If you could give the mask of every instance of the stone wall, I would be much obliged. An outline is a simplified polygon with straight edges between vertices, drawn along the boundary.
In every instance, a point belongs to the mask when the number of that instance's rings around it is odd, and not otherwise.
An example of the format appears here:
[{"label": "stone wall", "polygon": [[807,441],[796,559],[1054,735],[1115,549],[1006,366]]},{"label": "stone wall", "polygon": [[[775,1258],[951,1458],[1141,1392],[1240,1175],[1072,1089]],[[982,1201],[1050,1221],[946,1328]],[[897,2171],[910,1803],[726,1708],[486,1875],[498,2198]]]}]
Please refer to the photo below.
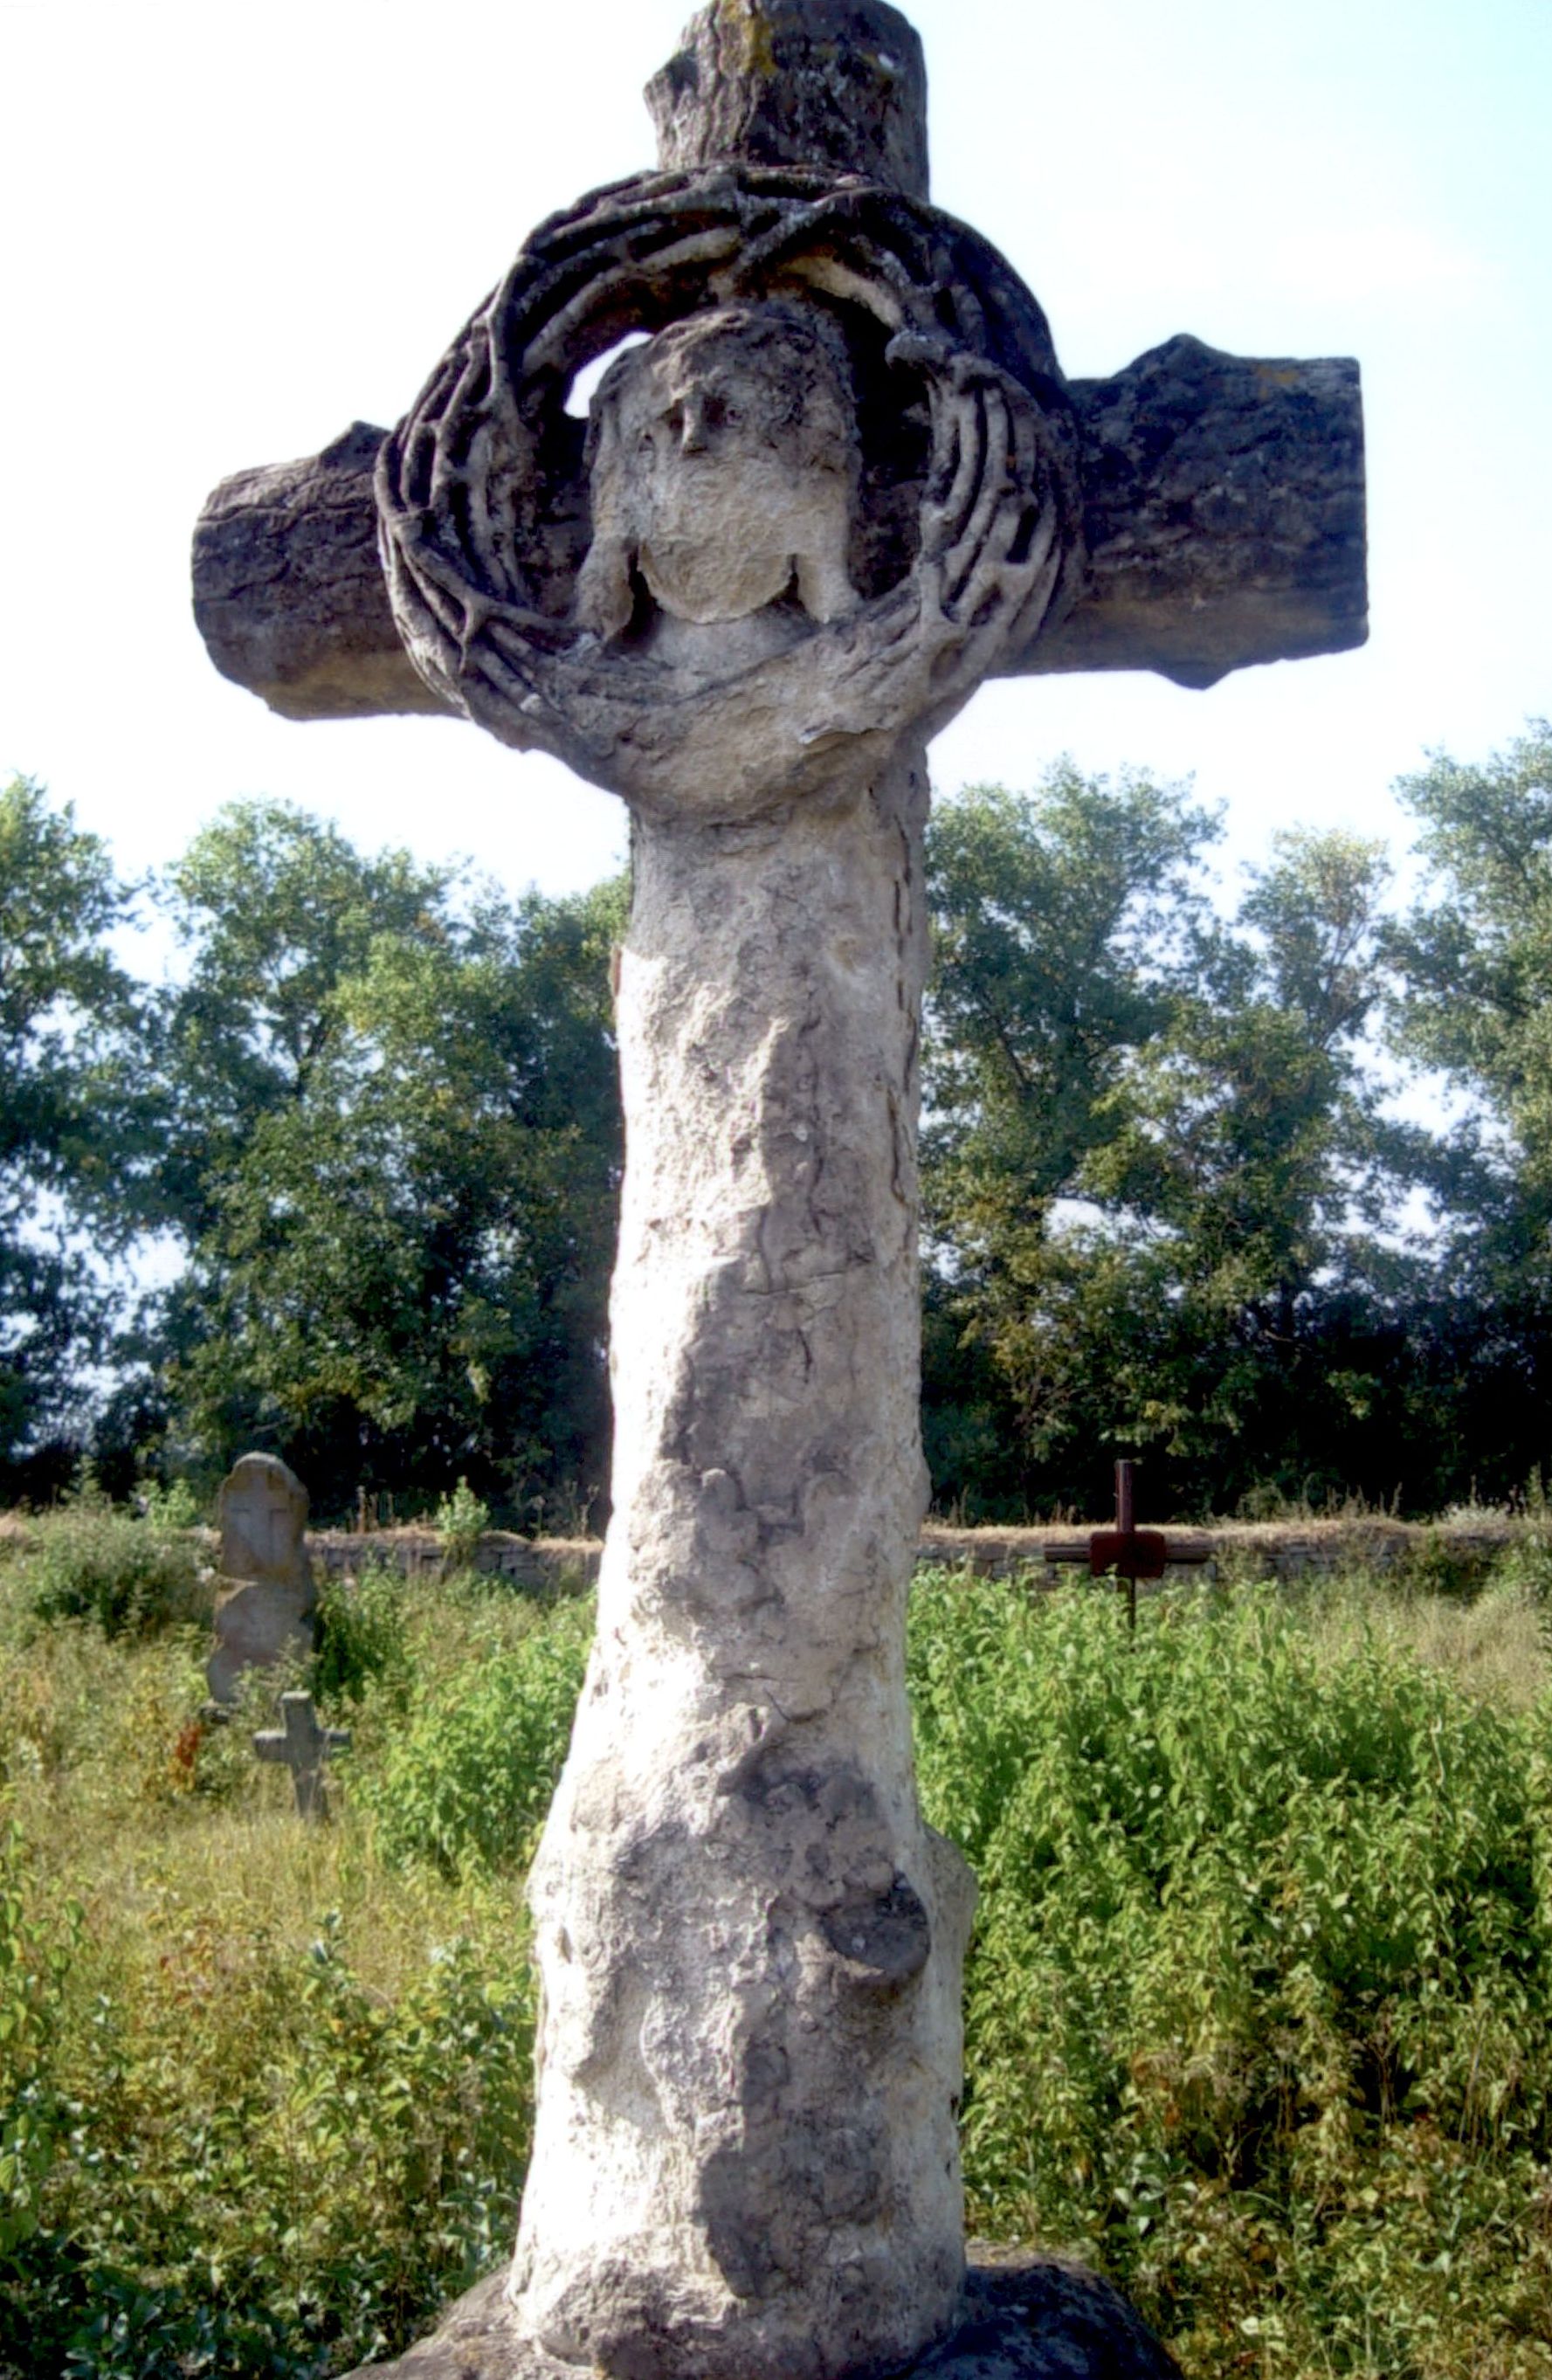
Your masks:
[{"label": "stone wall", "polygon": [[[1425,1524],[1365,1515],[1295,1523],[1231,1524],[1192,1533],[1213,1543],[1219,1574],[1291,1581],[1363,1566],[1384,1572],[1412,1572],[1422,1579],[1465,1583],[1535,1524],[1510,1514],[1478,1513]],[[1054,1586],[1062,1573],[1042,1562],[1042,1548],[1049,1539],[1084,1535],[1091,1524],[1063,1523],[1036,1529],[924,1527],[917,1548],[918,1562],[967,1568],[985,1577],[1035,1572],[1034,1585]],[[477,1568],[538,1592],[564,1591],[596,1581],[602,1546],[599,1539],[531,1537],[492,1531],[479,1540]],[[370,1562],[396,1568],[409,1576],[435,1575],[442,1564],[442,1542],[433,1531],[406,1527],[370,1532],[312,1532],[307,1539],[309,1553],[329,1575],[355,1574]]]}]

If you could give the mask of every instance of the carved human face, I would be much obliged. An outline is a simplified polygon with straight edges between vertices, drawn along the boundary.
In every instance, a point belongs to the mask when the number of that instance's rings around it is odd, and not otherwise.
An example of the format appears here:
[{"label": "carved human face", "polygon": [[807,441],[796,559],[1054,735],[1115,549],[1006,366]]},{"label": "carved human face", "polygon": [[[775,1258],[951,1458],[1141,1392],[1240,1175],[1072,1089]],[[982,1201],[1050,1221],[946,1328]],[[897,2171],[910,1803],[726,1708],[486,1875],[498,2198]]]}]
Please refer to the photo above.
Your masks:
[{"label": "carved human face", "polygon": [[602,383],[595,403],[590,445],[594,540],[578,588],[578,616],[603,634],[616,634],[631,617],[630,572],[637,570],[660,608],[678,619],[704,624],[736,620],[781,599],[794,589],[811,615],[825,620],[855,606],[846,564],[855,434],[838,372],[820,333],[788,308],[773,306],[722,308],[678,324],[621,359]]}]

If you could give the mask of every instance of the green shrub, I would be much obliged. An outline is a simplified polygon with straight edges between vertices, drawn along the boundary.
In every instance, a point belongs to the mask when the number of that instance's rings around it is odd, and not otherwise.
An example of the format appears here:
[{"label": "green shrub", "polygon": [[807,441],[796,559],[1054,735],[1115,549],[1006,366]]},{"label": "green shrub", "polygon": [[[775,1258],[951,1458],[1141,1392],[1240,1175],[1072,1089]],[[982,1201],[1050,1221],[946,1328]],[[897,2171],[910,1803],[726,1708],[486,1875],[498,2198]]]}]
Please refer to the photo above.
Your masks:
[{"label": "green shrub", "polygon": [[164,1532],[187,1531],[198,1525],[200,1516],[200,1505],[193,1490],[187,1481],[180,1478],[164,1483],[153,1479],[145,1483],[134,1500],[143,1518]]},{"label": "green shrub", "polygon": [[181,1523],[169,1518],[168,1500],[164,1499],[139,1517],[89,1489],[33,1524],[33,1542],[21,1559],[27,1597],[38,1621],[85,1621],[93,1622],[110,1636],[140,1633],[195,1618],[208,1608],[208,1596],[201,1586],[199,1546]]},{"label": "green shrub", "polygon": [[320,1593],[312,1677],[313,1690],[322,1703],[333,1705],[357,1704],[372,1689],[382,1692],[396,1706],[401,1706],[408,1690],[410,1658],[406,1616],[407,1589],[403,1575],[384,1565],[370,1564],[358,1579],[328,1579]]},{"label": "green shrub", "polygon": [[443,1567],[445,1574],[473,1568],[481,1539],[491,1527],[491,1508],[470,1490],[466,1478],[460,1477],[453,1496],[442,1498],[432,1516],[432,1525],[443,1539]]},{"label": "green shrub", "polygon": [[[1079,2248],[1134,2293],[1194,2380],[1546,2380],[1552,2350],[1552,1699],[1508,1694],[1497,1666],[1461,1668],[1494,1600],[1436,1605],[1448,1626],[1422,1628],[1423,1597],[1385,1586],[1189,1592],[1145,1606],[1133,1641],[1115,1597],[927,1575],[913,1596],[909,1656],[925,1808],[973,1857],[982,1893],[966,1982],[965,2178],[977,2228]],[[333,1827],[299,1829],[247,1749],[251,1713],[199,1747],[190,1779],[167,1768],[200,1693],[190,1645],[56,1628],[0,1666],[0,1726],[21,1834],[0,1858],[0,2367],[93,2380],[173,2380],[176,2374],[316,2380],[401,2349],[509,2240],[528,2135],[532,2006],[515,1888],[563,1758],[592,1620],[586,1603],[539,1604],[472,1579],[406,1585],[379,1573],[325,1625],[320,1657],[357,1730]],[[1535,1645],[1529,1592],[1503,1587],[1505,1645]]]},{"label": "green shrub", "polygon": [[357,1797],[375,1815],[380,1850],[390,1861],[428,1860],[453,1877],[471,1866],[511,1867],[526,1861],[546,1813],[564,1758],[592,1628],[591,1603],[560,1604],[545,1627],[481,1661],[430,1681],[403,1730],[387,1744],[380,1768],[359,1779]]},{"label": "green shrub", "polygon": [[1469,1601],[1481,1594],[1501,1574],[1503,1553],[1490,1541],[1473,1543],[1447,1529],[1428,1529],[1411,1545],[1397,1572],[1397,1583],[1414,1592],[1449,1600]]},{"label": "green shrub", "polygon": [[1025,1598],[1002,1587],[936,1578],[919,1582],[912,1616],[912,1670],[927,1810],[974,1858],[983,1895],[967,1981],[966,2177],[974,2221],[997,2234],[1078,2243],[1131,2288],[1197,2374],[1277,2369],[1405,2374],[1544,2371],[1513,2339],[1552,2336],[1552,2249],[1546,2216],[1552,2154],[1552,1912],[1546,1888],[1549,1712],[1521,1718],[1472,1697],[1391,1637],[1318,1645],[1284,1597],[1193,1597],[1146,1609],[1133,1643],[1110,1597]]},{"label": "green shrub", "polygon": [[29,1861],[19,1828],[12,1821],[0,1822],[0,2284],[16,2270],[17,2253],[40,2229],[42,2187],[67,2142],[70,2113],[57,2087],[53,2060],[63,1992],[82,1912],[73,1901],[53,1919],[40,1905],[39,1881]]},{"label": "green shrub", "polygon": [[70,2160],[59,2164],[9,2295],[0,2291],[0,2364],[92,2380],[168,2380],[181,2373],[307,2380],[391,2351],[510,2243],[527,2140],[533,2010],[522,1961],[495,1963],[464,1939],[436,1949],[391,2007],[358,1983],[329,1919],[310,1949],[217,1934],[198,1918],[167,1930],[150,1975],[122,1978],[115,2002],[75,2046]]}]

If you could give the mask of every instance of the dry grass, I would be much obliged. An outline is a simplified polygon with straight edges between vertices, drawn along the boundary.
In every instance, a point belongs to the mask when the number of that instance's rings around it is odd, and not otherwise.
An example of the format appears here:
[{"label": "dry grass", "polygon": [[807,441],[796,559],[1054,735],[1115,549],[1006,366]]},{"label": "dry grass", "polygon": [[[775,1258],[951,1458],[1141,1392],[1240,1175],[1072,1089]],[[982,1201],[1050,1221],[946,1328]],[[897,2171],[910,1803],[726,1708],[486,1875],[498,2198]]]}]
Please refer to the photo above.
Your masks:
[{"label": "dry grass", "polygon": [[1404,1592],[1389,1595],[1340,1581],[1304,1597],[1311,1633],[1335,1655],[1346,1654],[1365,1639],[1400,1653],[1411,1652],[1471,1694],[1506,1710],[1529,1711],[1552,1684],[1547,1611],[1530,1586],[1511,1579],[1492,1585],[1473,1600]]}]

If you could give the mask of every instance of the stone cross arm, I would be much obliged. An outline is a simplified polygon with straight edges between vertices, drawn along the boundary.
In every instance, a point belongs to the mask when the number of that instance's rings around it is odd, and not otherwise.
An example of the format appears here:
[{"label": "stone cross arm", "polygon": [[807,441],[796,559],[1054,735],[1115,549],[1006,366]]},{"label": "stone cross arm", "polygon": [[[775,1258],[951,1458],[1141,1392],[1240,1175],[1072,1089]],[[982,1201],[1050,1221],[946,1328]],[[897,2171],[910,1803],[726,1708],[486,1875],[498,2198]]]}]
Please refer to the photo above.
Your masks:
[{"label": "stone cross arm", "polygon": [[[1070,597],[1038,632],[1000,657],[998,674],[1146,668],[1190,687],[1208,686],[1233,668],[1351,649],[1366,636],[1363,431],[1358,368],[1351,359],[1267,360],[1232,357],[1182,334],[1145,354],[1111,378],[1051,382],[1049,398],[1065,411],[1079,492],[1078,555]],[[372,472],[386,432],[358,421],[314,457],[240,472],[212,492],[195,530],[194,615],[217,668],[285,716],[303,720],[454,710],[416,674],[395,629],[379,552]],[[927,189],[926,83],[919,42],[906,21],[879,0],[732,0],[696,20],[680,53],[648,87],[664,172],[694,172],[724,160],[764,165],[807,164],[919,200]]]},{"label": "stone cross arm", "polygon": [[[1366,637],[1363,424],[1358,367],[1352,359],[1270,360],[1237,358],[1180,334],[1106,380],[1072,380],[1065,388],[1078,425],[1085,566],[1077,599],[1067,616],[1003,662],[1001,675],[1081,670],[1153,670],[1185,686],[1206,687],[1236,667],[1348,650]],[[194,615],[217,669],[289,719],[314,720],[392,713],[458,713],[417,675],[395,630],[378,551],[372,471],[386,431],[358,421],[314,457],[239,472],[216,487],[198,521],[193,548]]]}]

